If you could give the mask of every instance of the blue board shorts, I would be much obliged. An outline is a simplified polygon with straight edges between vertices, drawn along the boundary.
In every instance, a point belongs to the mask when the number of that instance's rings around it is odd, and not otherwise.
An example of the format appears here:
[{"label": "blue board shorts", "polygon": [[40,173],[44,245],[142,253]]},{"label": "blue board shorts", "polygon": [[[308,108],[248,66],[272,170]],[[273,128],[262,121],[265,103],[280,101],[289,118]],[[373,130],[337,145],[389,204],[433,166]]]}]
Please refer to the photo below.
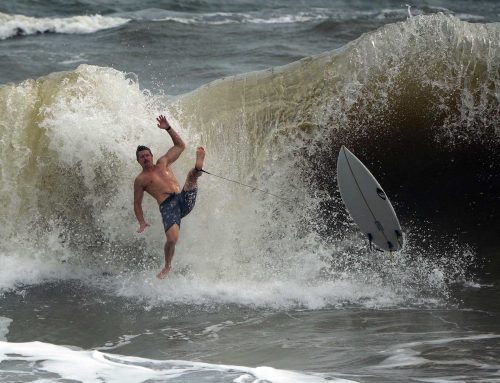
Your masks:
[{"label": "blue board shorts", "polygon": [[197,189],[186,191],[184,189],[179,193],[170,195],[167,199],[162,202],[159,207],[162,216],[165,233],[174,224],[180,225],[182,218],[189,214],[194,207],[197,194]]}]

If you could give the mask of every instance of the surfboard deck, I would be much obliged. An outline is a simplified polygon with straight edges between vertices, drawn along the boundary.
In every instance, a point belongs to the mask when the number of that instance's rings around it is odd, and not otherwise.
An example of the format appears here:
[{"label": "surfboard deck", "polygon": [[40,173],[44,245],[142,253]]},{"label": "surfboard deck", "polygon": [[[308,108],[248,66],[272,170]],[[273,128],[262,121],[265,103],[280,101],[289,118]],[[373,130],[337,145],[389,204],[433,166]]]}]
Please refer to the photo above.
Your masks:
[{"label": "surfboard deck", "polygon": [[337,163],[337,178],[339,190],[343,201],[350,215],[359,228],[368,238],[372,242],[379,248],[386,251],[396,251],[401,249],[403,245],[403,238],[400,224],[392,205],[382,188],[375,178],[362,162],[351,152],[344,146],[342,146],[339,153]]}]

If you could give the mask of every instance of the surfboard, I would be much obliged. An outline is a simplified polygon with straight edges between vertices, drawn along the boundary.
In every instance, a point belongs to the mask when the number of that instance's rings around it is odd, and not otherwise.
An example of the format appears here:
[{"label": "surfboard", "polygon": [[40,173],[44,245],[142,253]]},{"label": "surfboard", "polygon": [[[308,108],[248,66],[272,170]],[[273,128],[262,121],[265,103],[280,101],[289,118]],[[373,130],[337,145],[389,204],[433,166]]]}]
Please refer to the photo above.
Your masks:
[{"label": "surfboard", "polygon": [[343,201],[351,217],[363,233],[368,237],[370,244],[373,243],[379,248],[386,251],[396,251],[401,249],[403,245],[403,239],[402,232],[399,221],[393,208],[388,198],[380,185],[364,164],[352,153],[344,146],[342,146],[339,153],[337,163],[337,177],[338,187]]}]

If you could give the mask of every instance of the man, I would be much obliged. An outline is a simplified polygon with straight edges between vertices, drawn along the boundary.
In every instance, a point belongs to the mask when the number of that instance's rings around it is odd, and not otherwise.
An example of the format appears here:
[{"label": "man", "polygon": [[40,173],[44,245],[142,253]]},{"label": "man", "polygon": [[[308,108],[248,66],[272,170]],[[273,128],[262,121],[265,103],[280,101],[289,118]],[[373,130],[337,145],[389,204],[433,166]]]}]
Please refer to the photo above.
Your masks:
[{"label": "man", "polygon": [[149,148],[142,146],[137,147],[136,157],[143,170],[136,178],[134,184],[134,212],[140,226],[137,232],[142,233],[149,225],[144,218],[142,207],[142,200],[145,191],[155,198],[159,205],[166,235],[166,242],[164,248],[165,266],[156,276],[161,279],[165,278],[171,269],[171,264],[179,234],[181,218],[188,214],[194,208],[197,192],[197,179],[201,175],[204,162],[205,152],[204,147],[197,147],[195,167],[189,171],[182,192],[176,178],[172,171],[171,166],[179,157],[185,148],[185,144],[181,138],[170,125],[165,116],[161,115],[157,119],[157,126],[169,134],[174,144],[154,165],[153,156]]}]

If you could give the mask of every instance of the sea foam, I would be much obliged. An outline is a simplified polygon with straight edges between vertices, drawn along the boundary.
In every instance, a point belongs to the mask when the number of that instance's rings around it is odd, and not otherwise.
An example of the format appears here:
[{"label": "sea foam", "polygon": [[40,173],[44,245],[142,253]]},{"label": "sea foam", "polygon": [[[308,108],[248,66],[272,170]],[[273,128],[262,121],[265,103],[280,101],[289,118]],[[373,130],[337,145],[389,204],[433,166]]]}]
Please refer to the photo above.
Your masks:
[{"label": "sea foam", "polygon": [[131,20],[118,17],[108,17],[97,14],[95,15],[75,16],[63,18],[38,18],[15,14],[10,14],[0,13],[0,40],[2,40],[17,36],[33,35],[45,33],[85,34],[93,33],[101,30],[118,27]]},{"label": "sea foam", "polygon": [[[354,381],[327,376],[328,378],[322,376],[277,369],[263,366],[254,368],[248,367],[175,360],[159,360],[110,354],[94,350],[84,350],[55,345],[41,342],[11,343],[0,341],[0,361],[8,367],[10,361],[15,364],[8,369],[13,378],[34,374],[38,377],[45,375],[53,381],[53,373],[62,379],[88,383],[123,383],[137,383],[155,380],[166,381],[181,378],[191,381],[220,382],[222,376],[235,382],[244,383],[254,383],[266,381],[272,383],[320,383],[333,382],[346,383]],[[36,365],[35,372],[32,365]]]},{"label": "sea foam", "polygon": [[11,323],[12,323],[12,319],[5,317],[0,316],[0,341],[5,340],[6,340],[6,335],[8,334],[9,330],[8,330]]}]

